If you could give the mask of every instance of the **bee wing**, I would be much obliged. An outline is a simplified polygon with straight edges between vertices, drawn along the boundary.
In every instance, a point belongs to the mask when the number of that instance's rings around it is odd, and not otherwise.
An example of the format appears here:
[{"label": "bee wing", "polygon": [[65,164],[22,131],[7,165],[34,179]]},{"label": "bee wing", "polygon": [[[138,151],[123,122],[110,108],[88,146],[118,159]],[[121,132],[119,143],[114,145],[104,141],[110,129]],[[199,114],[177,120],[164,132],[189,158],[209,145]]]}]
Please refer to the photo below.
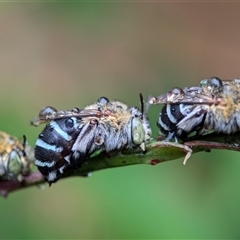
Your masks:
[{"label": "bee wing", "polygon": [[196,105],[196,107],[185,117],[177,124],[177,127],[182,130],[188,132],[192,131],[195,127],[201,125],[201,124],[203,121],[204,116],[208,109],[208,105]]},{"label": "bee wing", "polygon": [[178,104],[212,104],[216,101],[215,100],[210,94],[206,94],[204,93],[202,88],[200,87],[192,87],[188,88],[183,88],[185,89],[175,88],[171,89],[168,93],[163,94],[157,97],[152,97],[149,101],[150,104],[173,104],[171,103]]},{"label": "bee wing", "polygon": [[54,109],[51,107],[46,107],[40,111],[39,116],[30,121],[30,125],[35,126],[39,126],[40,124],[48,122],[53,120],[65,118],[69,117],[73,117],[73,116],[78,118],[91,117],[100,117],[104,114],[102,112],[96,109],[84,109],[80,110],[77,108],[73,108],[72,110],[56,111],[47,112],[46,109],[50,109],[48,108]]},{"label": "bee wing", "polygon": [[97,142],[96,141],[96,137],[98,137],[99,128],[98,121],[97,121],[93,119],[89,121],[85,124],[80,125],[81,131],[72,147],[71,151],[73,152],[73,162],[78,163],[81,158],[85,158],[95,151],[95,150],[99,149],[104,140],[103,141],[104,134],[102,135],[102,139]]},{"label": "bee wing", "polygon": [[161,104],[172,103],[177,102],[183,98],[185,94],[183,90],[180,88],[173,88],[168,92],[157,97],[153,97],[149,99],[149,103],[152,104]]}]

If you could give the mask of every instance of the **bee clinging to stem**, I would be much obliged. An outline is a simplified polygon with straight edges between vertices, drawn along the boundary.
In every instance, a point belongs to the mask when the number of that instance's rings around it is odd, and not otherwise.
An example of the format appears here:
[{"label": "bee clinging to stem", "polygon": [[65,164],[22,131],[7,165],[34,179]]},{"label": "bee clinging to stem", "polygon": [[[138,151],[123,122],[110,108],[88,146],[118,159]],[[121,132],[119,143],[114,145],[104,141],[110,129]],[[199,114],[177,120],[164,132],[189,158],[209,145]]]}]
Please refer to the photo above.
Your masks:
[{"label": "bee clinging to stem", "polygon": [[204,134],[209,131],[213,132],[229,134],[240,131],[240,79],[228,80],[222,80],[216,77],[211,78],[202,80],[199,86],[195,87],[185,88],[182,89],[178,88],[171,89],[167,94],[160,95],[159,97],[154,97],[149,100],[149,104],[164,104],[163,108],[159,116],[157,124],[162,132],[166,135],[168,140],[174,137],[178,137],[184,140],[186,137],[195,132],[200,135]]},{"label": "bee clinging to stem", "polygon": [[28,175],[30,171],[30,166],[31,162],[29,158],[28,157],[26,149],[26,138],[27,137],[23,136],[23,142],[12,136],[11,136],[5,132],[0,131],[0,179],[3,180],[17,180],[21,182],[24,176]]},{"label": "bee clinging to stem", "polygon": [[42,123],[48,123],[42,132],[40,133],[36,142],[35,155],[35,164],[48,182],[51,183],[57,181],[65,172],[69,168],[79,168],[82,164],[88,160],[91,154],[98,150],[107,152],[116,151],[120,151],[123,149],[138,148],[145,152],[145,142],[149,140],[151,135],[151,130],[149,126],[149,121],[145,113],[136,107],[129,107],[125,104],[119,101],[110,101],[105,97],[101,97],[93,104],[88,106],[81,110],[75,108],[71,111],[58,111],[52,107],[46,107],[39,112],[39,117],[34,119],[30,124],[36,126]]}]

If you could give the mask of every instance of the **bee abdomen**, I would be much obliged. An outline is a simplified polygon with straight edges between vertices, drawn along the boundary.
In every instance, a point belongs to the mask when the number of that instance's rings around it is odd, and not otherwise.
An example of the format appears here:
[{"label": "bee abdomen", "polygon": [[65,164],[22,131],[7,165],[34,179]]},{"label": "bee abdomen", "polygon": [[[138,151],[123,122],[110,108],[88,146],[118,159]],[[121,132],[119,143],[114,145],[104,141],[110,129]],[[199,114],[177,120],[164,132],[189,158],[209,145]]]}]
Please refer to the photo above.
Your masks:
[{"label": "bee abdomen", "polygon": [[77,137],[79,133],[80,129],[78,129],[76,123],[77,119],[72,117],[72,118],[61,119],[50,122],[45,128],[39,136],[36,142],[35,155],[35,164],[48,182],[52,182],[56,181],[59,177],[70,164],[71,152],[71,148],[73,143]]},{"label": "bee abdomen", "polygon": [[178,131],[177,124],[177,123],[181,121],[188,113],[187,109],[187,105],[179,104],[166,104],[162,109],[162,110],[159,115],[159,120],[158,118],[157,126],[159,127],[163,134],[167,135],[167,139],[169,135],[170,136],[172,137],[177,134],[177,129]]}]

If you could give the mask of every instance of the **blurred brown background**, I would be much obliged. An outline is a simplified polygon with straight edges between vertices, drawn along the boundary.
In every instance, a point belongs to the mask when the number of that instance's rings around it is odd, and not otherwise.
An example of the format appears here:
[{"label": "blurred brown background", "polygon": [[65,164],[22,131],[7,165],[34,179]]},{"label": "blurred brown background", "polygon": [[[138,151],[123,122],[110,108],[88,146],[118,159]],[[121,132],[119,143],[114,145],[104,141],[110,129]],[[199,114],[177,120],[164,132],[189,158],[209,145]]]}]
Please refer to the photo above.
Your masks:
[{"label": "blurred brown background", "polygon": [[[26,134],[32,146],[43,127],[36,128],[30,127],[28,123],[43,106],[51,105],[59,109],[70,109],[76,106],[80,108],[95,101],[100,96],[121,100],[130,105],[138,105],[140,91],[146,98],[150,95],[158,95],[175,86],[181,87],[197,85],[201,79],[216,76],[223,79],[240,78],[240,28],[239,21],[240,3],[172,3],[129,3],[69,3],[13,2],[0,4],[0,82],[1,110],[0,121],[2,130],[19,137]],[[240,196],[240,153],[226,151],[213,151],[194,155],[184,168],[180,160],[154,166],[137,166],[106,170],[94,173],[89,179],[73,178],[61,181],[43,191],[33,188],[11,194],[7,200],[0,198],[0,220],[1,224],[0,238],[92,238],[96,239],[131,238],[240,238],[239,222],[240,210],[239,206]],[[156,121],[160,107],[154,106],[148,110],[155,137],[157,134]]]}]

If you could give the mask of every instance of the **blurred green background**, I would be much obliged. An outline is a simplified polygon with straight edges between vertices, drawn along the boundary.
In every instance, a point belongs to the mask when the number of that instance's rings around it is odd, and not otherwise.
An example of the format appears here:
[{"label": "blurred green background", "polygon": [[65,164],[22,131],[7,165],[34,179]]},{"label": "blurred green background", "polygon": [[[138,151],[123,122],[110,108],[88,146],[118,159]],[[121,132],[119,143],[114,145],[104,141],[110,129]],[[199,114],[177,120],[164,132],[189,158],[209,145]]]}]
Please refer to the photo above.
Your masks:
[{"label": "blurred green background", "polygon": [[[130,105],[138,105],[140,91],[146,98],[165,92],[175,86],[181,87],[197,85],[201,79],[217,76],[223,79],[240,78],[240,28],[239,21],[240,3],[114,3],[0,3],[0,82],[1,110],[0,121],[2,130],[19,137],[26,133],[30,144],[34,145],[36,138],[43,127],[33,128],[28,123],[43,106],[51,105],[59,109],[70,109],[76,106],[80,108],[95,101],[100,96],[121,100]],[[0,238],[56,238],[106,239],[143,238],[240,238],[239,222],[240,218],[240,156],[238,152],[222,151],[213,151],[209,153],[200,153],[191,157],[186,166],[182,166],[182,159],[154,166],[134,166],[95,172],[91,178],[69,178],[42,190],[34,187],[13,193],[6,199],[0,198]],[[157,136],[156,123],[160,106],[154,106],[148,109],[154,136]]]}]

